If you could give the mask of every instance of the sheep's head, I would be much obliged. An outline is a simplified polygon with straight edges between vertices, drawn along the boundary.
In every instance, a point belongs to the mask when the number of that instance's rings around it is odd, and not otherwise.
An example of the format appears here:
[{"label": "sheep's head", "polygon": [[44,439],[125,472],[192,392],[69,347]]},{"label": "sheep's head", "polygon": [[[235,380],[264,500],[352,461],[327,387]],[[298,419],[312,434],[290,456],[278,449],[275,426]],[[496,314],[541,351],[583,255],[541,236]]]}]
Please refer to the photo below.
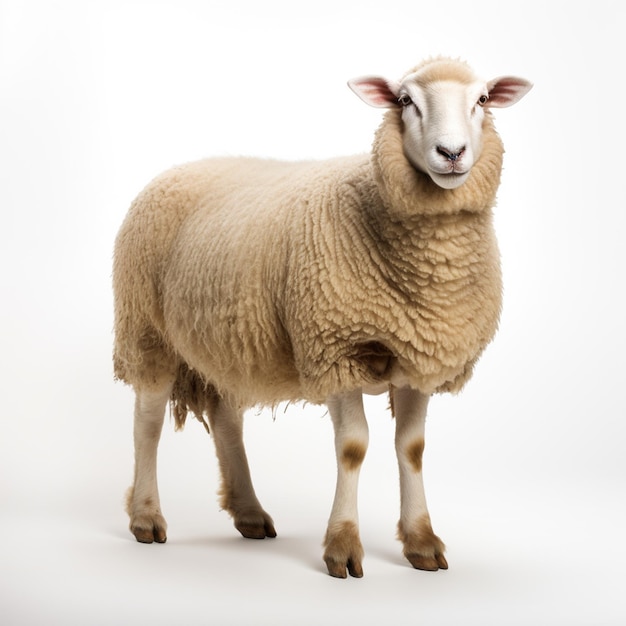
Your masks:
[{"label": "sheep's head", "polygon": [[400,107],[404,126],[403,145],[406,157],[415,168],[427,174],[439,186],[445,189],[453,189],[463,185],[482,151],[482,137],[485,109],[493,107],[507,107],[521,99],[533,86],[525,79],[509,76],[500,77],[487,82],[479,79],[465,63],[448,59],[437,59],[425,62],[396,82],[373,76],[352,79],[348,84],[359,97],[371,106],[386,108]]}]

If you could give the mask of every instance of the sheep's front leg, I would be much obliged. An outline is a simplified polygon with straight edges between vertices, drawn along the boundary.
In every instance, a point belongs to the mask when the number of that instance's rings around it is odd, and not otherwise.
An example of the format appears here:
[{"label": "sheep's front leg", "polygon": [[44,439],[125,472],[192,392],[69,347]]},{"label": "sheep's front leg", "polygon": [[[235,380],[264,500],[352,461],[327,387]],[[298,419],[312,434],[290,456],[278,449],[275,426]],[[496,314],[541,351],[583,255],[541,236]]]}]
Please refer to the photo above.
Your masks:
[{"label": "sheep's front leg", "polygon": [[357,501],[357,493],[360,470],[368,445],[368,428],[364,411],[361,390],[332,397],[327,403],[335,431],[335,445],[337,461],[337,482],[335,496],[324,543],[325,547],[324,557],[330,576],[346,578],[346,567],[351,576],[359,577],[363,575],[362,565],[363,551],[359,535]]},{"label": "sheep's front leg", "polygon": [[127,495],[127,511],[130,517],[130,530],[138,541],[144,543],[165,542],[167,525],[160,509],[160,502],[157,481],[157,450],[163,425],[165,410],[172,388],[170,383],[157,390],[136,390],[134,422],[135,471],[134,482]]},{"label": "sheep's front leg", "polygon": [[408,388],[392,388],[392,404],[396,420],[396,435],[395,442],[400,474],[401,506],[401,515],[398,527],[398,536],[404,546],[404,555],[416,569],[434,571],[440,569],[447,569],[448,565],[443,554],[445,547],[440,539],[433,532],[426,502],[422,474],[422,456],[424,448],[425,422],[429,396]]},{"label": "sheep's front leg", "polygon": [[272,518],[263,510],[255,493],[252,482],[243,440],[243,411],[236,409],[228,400],[220,399],[209,415],[210,430],[214,440],[222,477],[221,496],[221,506],[233,516],[235,528],[246,538],[262,539],[276,536]]}]

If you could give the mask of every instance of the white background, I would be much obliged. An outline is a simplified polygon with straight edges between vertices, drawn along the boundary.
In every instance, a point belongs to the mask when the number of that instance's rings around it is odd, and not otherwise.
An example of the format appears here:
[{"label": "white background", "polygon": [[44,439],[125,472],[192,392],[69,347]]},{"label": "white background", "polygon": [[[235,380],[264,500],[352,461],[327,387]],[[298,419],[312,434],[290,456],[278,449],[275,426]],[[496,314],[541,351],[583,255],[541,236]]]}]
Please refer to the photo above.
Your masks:
[{"label": "white background", "polygon": [[[0,423],[0,622],[7,625],[134,624],[494,624],[626,624],[626,447],[624,295],[625,244],[623,81],[625,10],[621,1],[519,3],[386,1],[369,2],[185,1],[32,2],[0,0],[0,337],[2,404]],[[325,575],[321,543],[333,495],[335,474],[331,424],[322,407],[296,407],[249,414],[246,436],[258,496],[275,519],[279,538],[260,542],[242,540],[217,502],[218,477],[213,445],[198,422],[191,421],[183,434],[166,426],[160,451],[161,498],[170,531],[167,545],[138,545],[128,531],[122,496],[132,476],[132,392],[111,379],[112,303],[110,272],[113,238],[133,197],[157,173],[175,163],[210,155],[245,154],[286,158],[321,158],[368,150],[381,113],[362,104],[344,85],[349,77],[375,73],[396,78],[425,57],[441,53],[464,58],[485,78],[516,73],[535,82],[534,90],[514,108],[496,111],[497,125],[507,149],[496,217],[505,279],[505,306],[500,332],[460,397],[435,397],[429,413],[425,476],[434,528],[447,544],[450,570],[433,574],[411,570],[394,535],[399,508],[392,423],[383,398],[368,399],[372,442],[361,477],[360,502],[365,578],[340,581]]]}]

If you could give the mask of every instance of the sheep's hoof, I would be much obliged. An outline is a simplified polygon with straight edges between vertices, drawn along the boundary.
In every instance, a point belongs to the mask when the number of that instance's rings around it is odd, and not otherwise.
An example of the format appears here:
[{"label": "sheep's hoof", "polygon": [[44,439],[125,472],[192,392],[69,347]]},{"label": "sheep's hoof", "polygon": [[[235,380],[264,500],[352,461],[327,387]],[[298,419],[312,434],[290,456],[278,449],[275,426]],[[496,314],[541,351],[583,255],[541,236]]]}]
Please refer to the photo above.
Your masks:
[{"label": "sheep's hoof", "polygon": [[363,577],[363,571],[361,562],[348,559],[347,562],[334,560],[329,557],[324,557],[325,562],[330,576],[337,578],[347,578],[346,570],[352,577],[359,578]]},{"label": "sheep's hoof", "polygon": [[407,554],[405,555],[408,560],[415,569],[427,571],[437,571],[442,568],[444,570],[448,569],[448,564],[443,554],[438,553],[433,556],[426,556],[419,554]]},{"label": "sheep's hoof", "polygon": [[448,563],[444,556],[445,546],[439,537],[433,533],[429,517],[424,515],[406,531],[402,523],[398,523],[398,537],[402,542],[404,546],[404,555],[415,569],[427,571],[435,571],[448,569]]},{"label": "sheep's hoof", "polygon": [[273,521],[269,515],[263,511],[258,512],[253,512],[238,515],[235,519],[234,524],[236,528],[245,538],[256,539],[275,538],[277,534],[274,526]]},{"label": "sheep's hoof", "polygon": [[167,539],[166,531],[167,525],[163,517],[157,514],[153,517],[143,516],[139,516],[131,520],[130,529],[138,542],[143,543],[165,543]]},{"label": "sheep's hoof", "polygon": [[357,525],[352,522],[344,522],[336,529],[328,531],[324,542],[325,548],[324,559],[330,576],[337,578],[347,578],[348,573],[353,577],[359,578],[363,576],[362,560],[363,556],[363,549],[359,537]]}]

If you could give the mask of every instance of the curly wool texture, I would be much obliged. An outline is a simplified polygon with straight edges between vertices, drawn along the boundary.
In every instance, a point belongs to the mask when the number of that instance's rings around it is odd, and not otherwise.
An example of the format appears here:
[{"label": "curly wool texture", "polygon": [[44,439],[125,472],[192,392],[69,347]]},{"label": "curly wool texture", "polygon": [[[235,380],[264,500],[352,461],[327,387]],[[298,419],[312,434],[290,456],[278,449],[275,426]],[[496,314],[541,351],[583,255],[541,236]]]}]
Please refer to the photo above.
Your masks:
[{"label": "curly wool texture", "polygon": [[378,129],[371,154],[319,162],[287,163],[254,159],[209,159],[174,168],[154,180],[134,202],[116,240],[114,272],[116,331],[114,362],[117,377],[137,387],[151,387],[176,379],[173,401],[179,426],[188,409],[198,415],[210,409],[217,393],[234,399],[241,407],[302,399],[319,404],[337,392],[389,383],[408,384],[426,393],[459,390],[470,376],[473,365],[496,331],[501,303],[501,277],[491,209],[499,182],[503,149],[488,113],[484,120],[484,149],[464,186],[444,191],[410,165],[402,151],[402,123],[399,110],[390,110]]}]

